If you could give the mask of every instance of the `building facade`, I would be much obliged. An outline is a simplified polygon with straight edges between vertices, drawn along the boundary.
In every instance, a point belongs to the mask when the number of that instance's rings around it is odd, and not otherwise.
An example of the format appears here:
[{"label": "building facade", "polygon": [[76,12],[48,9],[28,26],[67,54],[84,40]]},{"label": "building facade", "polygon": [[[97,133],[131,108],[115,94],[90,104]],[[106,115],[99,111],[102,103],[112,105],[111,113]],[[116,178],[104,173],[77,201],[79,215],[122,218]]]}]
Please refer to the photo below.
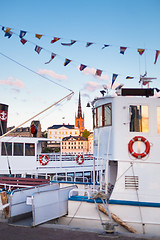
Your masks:
[{"label": "building facade", "polygon": [[61,146],[61,152],[62,154],[75,155],[79,155],[83,154],[81,155],[88,153],[88,143],[87,139],[81,136],[68,136],[70,137],[65,137],[62,139]]},{"label": "building facade", "polygon": [[88,137],[88,152],[89,154],[93,154],[94,141],[94,137],[92,136],[94,136],[92,132]]},{"label": "building facade", "polygon": [[68,125],[70,124],[66,125],[64,124],[62,125],[54,125],[48,128],[48,138],[53,140],[57,143],[60,143],[64,137],[67,137],[71,135],[78,136],[80,135],[80,130],[73,125]]}]

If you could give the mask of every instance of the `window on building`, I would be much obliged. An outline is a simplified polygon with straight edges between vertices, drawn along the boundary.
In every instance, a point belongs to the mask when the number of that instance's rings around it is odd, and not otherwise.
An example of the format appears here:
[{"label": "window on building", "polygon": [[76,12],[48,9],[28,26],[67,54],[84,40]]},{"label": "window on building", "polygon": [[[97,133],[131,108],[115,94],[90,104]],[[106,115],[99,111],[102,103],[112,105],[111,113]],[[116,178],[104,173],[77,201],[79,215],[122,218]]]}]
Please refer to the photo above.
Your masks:
[{"label": "window on building", "polygon": [[130,111],[130,132],[148,132],[149,130],[149,119],[148,106],[138,105],[131,105],[129,109]]},{"label": "window on building", "polygon": [[5,155],[12,156],[12,143],[4,142],[2,142],[1,155]]},{"label": "window on building", "polygon": [[23,156],[24,154],[23,147],[23,143],[14,143],[14,150],[13,155],[16,156]]},{"label": "window on building", "polygon": [[62,132],[62,135],[64,135],[64,132]]},{"label": "window on building", "polygon": [[77,131],[75,131],[75,135],[77,135]]},{"label": "window on building", "polygon": [[57,131],[55,131],[55,134],[57,134]]},{"label": "window on building", "polygon": [[59,131],[59,134],[61,134],[61,131]]}]

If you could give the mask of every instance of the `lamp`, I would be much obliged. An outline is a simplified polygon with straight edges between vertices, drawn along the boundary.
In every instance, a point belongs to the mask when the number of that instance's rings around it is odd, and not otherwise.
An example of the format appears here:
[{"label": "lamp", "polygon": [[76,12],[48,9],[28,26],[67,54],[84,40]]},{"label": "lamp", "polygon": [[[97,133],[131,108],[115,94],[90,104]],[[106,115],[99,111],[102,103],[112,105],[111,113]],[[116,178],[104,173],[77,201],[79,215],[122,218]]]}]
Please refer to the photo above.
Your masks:
[{"label": "lamp", "polygon": [[90,107],[90,103],[88,102],[86,106],[86,107]]},{"label": "lamp", "polygon": [[106,92],[105,90],[101,90],[100,92],[102,95],[103,97]]}]

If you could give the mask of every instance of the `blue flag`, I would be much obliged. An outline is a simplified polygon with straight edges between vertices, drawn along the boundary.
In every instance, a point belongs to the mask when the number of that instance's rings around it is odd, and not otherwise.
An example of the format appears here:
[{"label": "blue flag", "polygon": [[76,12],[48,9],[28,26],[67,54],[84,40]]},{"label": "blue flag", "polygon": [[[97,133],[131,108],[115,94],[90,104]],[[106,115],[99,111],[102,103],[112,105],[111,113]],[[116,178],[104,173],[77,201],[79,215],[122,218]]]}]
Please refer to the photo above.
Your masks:
[{"label": "blue flag", "polygon": [[119,74],[113,74],[112,78],[112,82],[111,87],[111,89],[113,85],[118,75]]}]

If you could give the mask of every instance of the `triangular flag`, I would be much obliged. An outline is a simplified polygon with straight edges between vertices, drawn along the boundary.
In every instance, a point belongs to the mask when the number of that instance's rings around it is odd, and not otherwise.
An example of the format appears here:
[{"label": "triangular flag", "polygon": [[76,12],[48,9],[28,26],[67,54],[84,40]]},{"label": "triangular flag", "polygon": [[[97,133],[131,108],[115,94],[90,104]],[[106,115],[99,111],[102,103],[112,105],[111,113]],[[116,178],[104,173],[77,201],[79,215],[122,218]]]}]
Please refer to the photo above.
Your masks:
[{"label": "triangular flag", "polygon": [[41,39],[41,37],[44,35],[40,34],[35,34],[35,36],[36,38]]},{"label": "triangular flag", "polygon": [[102,70],[98,69],[97,68],[95,75],[100,76],[101,76],[102,72]]},{"label": "triangular flag", "polygon": [[12,36],[13,32],[9,31],[10,32],[5,32],[5,35],[3,36],[10,38]]},{"label": "triangular flag", "polygon": [[51,42],[51,43],[55,43],[56,41],[60,40],[60,38],[54,37],[53,41],[52,39]]},{"label": "triangular flag", "polygon": [[79,70],[82,71],[88,66],[81,64]]},{"label": "triangular flag", "polygon": [[67,66],[71,61],[71,60],[66,58],[64,64],[64,66]]},{"label": "triangular flag", "polygon": [[20,40],[23,45],[28,41],[23,38],[20,39],[22,40]]},{"label": "triangular flag", "polygon": [[75,40],[71,40],[71,43],[61,43],[61,45],[66,46],[70,46],[74,44],[75,43],[77,42]]},{"label": "triangular flag", "polygon": [[156,50],[156,53],[155,60],[154,64],[156,64],[158,57],[160,53],[160,50]]},{"label": "triangular flag", "polygon": [[112,82],[111,87],[111,89],[113,85],[118,75],[119,74],[113,74],[112,78]]},{"label": "triangular flag", "polygon": [[101,48],[103,49],[110,46],[110,45],[103,44],[105,45]]},{"label": "triangular flag", "polygon": [[133,79],[135,77],[127,76],[126,79]]},{"label": "triangular flag", "polygon": [[86,43],[86,47],[88,47],[92,45],[94,43],[88,42]]},{"label": "triangular flag", "polygon": [[137,50],[141,56],[144,52],[146,50],[144,49],[137,49]]},{"label": "triangular flag", "polygon": [[11,28],[9,28],[7,27],[5,31],[5,33],[6,33],[10,32]]},{"label": "triangular flag", "polygon": [[35,50],[38,54],[39,54],[42,49],[40,46],[36,45]]},{"label": "triangular flag", "polygon": [[51,59],[47,62],[44,64],[48,64],[49,63],[55,58],[56,54],[52,53],[51,55]]},{"label": "triangular flag", "polygon": [[124,55],[125,49],[126,51],[127,47],[120,47],[120,53]]},{"label": "triangular flag", "polygon": [[26,35],[26,31],[20,30],[20,32],[19,37],[22,38]]}]

